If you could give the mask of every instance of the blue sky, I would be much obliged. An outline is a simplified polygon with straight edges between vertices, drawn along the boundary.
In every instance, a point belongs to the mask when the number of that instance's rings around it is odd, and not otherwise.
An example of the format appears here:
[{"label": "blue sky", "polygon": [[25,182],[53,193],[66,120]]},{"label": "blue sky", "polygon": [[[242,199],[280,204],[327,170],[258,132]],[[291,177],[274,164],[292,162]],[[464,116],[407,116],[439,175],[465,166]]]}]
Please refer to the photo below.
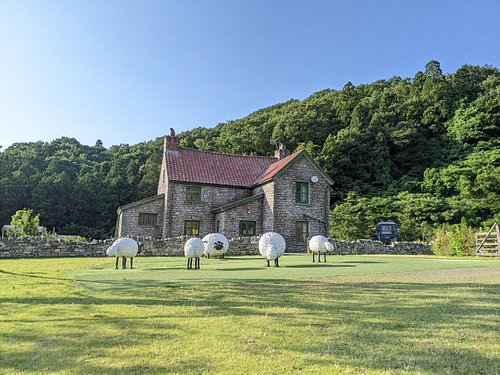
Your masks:
[{"label": "blue sky", "polygon": [[500,1],[496,0],[342,1],[253,0],[249,1],[223,0],[132,1],[116,0],[0,0],[0,144],[4,149],[15,142],[49,141],[62,136],[76,137],[81,143],[93,145],[100,138],[106,147],[122,143],[134,144],[164,135],[171,126],[178,132],[200,126],[211,127],[221,122],[242,117],[254,111],[292,98],[303,99],[324,88],[341,89],[348,80],[357,84],[398,76],[411,77],[431,59],[438,60],[444,72],[452,72],[464,64],[500,66]]}]

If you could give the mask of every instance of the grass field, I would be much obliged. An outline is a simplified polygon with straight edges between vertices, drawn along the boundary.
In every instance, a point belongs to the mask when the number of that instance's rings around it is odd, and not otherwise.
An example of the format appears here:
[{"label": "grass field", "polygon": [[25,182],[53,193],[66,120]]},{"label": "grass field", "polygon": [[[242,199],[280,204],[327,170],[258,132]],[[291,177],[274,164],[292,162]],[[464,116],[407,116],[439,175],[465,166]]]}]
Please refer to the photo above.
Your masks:
[{"label": "grass field", "polygon": [[114,259],[106,258],[0,260],[0,374],[164,374],[168,373],[215,374],[499,374],[500,367],[500,260],[389,256],[360,256],[330,257],[328,263],[312,264],[308,256],[294,255],[281,258],[281,268],[265,268],[261,257],[236,257],[224,260],[202,259],[201,270],[185,270],[183,258],[136,258],[135,270],[114,270]]}]

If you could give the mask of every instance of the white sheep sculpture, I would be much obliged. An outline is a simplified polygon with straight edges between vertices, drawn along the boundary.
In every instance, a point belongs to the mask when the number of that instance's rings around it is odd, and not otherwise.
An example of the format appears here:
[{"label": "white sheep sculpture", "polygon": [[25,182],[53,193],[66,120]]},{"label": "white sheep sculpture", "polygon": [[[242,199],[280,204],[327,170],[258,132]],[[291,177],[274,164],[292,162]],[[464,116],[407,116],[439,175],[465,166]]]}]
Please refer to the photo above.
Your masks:
[{"label": "white sheep sculpture", "polygon": [[280,234],[273,232],[267,232],[262,235],[259,241],[259,251],[262,256],[266,258],[266,267],[270,267],[270,260],[274,260],[275,267],[279,267],[279,263],[278,259],[283,255],[286,249],[286,243],[284,239]]},{"label": "white sheep sculpture", "polygon": [[309,248],[313,255],[312,261],[315,262],[315,254],[318,254],[318,262],[321,263],[321,254],[324,254],[324,262],[327,262],[327,253],[333,251],[334,247],[328,240],[329,239],[321,235],[317,235],[312,237],[309,241]]},{"label": "white sheep sculpture", "polygon": [[130,257],[130,269],[134,268],[133,267],[133,258],[137,255],[139,247],[137,242],[133,239],[129,238],[119,238],[107,249],[106,254],[109,256],[116,256],[115,269],[118,269],[118,262],[120,255],[122,258],[122,269],[126,269],[126,259]]},{"label": "white sheep sculpture", "polygon": [[202,238],[204,245],[204,254],[208,259],[212,256],[219,256],[220,260],[224,258],[224,254],[228,251],[229,247],[229,242],[227,238],[223,235],[219,233],[211,233]]},{"label": "white sheep sculpture", "polygon": [[[184,253],[187,258],[187,264],[186,269],[196,269],[200,269],[200,258],[204,252],[204,244],[202,240],[198,238],[191,238],[187,240],[184,246]],[[194,268],[193,267],[193,258],[195,261]]]}]

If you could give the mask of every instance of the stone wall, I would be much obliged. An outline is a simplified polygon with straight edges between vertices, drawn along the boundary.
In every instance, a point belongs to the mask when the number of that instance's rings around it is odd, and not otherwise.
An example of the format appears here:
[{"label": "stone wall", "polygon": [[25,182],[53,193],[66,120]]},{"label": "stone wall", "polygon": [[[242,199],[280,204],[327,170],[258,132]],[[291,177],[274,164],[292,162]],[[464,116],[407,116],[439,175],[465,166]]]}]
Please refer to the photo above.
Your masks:
[{"label": "stone wall", "polygon": [[228,238],[238,237],[240,234],[240,221],[256,221],[256,235],[262,234],[263,208],[264,197],[260,198],[233,208],[226,210],[220,213],[216,214],[215,219],[219,221],[219,232],[224,234]]},{"label": "stone wall", "polygon": [[[26,258],[49,257],[98,257],[105,256],[106,249],[112,244],[113,239],[102,241],[93,241],[92,243],[51,239],[36,237],[25,237],[21,238],[7,238],[0,241],[0,258]],[[136,237],[141,244],[139,256],[184,256],[183,250],[187,237],[182,236],[177,238],[159,239]],[[230,239],[229,255],[251,255],[258,254],[258,237],[250,237],[248,238],[240,238]]]},{"label": "stone wall", "polygon": [[0,258],[26,258],[49,257],[94,257],[105,256],[105,251],[111,244],[113,240],[99,241],[95,241],[91,243],[81,242],[76,241],[58,240],[36,237],[25,237],[21,238],[8,238],[0,241]]},{"label": "stone wall", "polygon": [[331,240],[335,248],[333,252],[334,255],[351,255],[374,254],[384,254],[407,255],[433,255],[429,245],[421,242],[397,242],[390,245],[384,245],[381,241],[367,240],[347,241]]},{"label": "stone wall", "polygon": [[[295,226],[297,221],[306,221],[308,224],[308,236],[311,237],[318,234],[327,235],[328,229],[329,210],[327,207],[329,203],[329,186],[327,181],[305,157],[301,157],[295,164],[284,172],[275,182],[274,210],[273,214],[274,216],[273,231],[280,233],[285,239],[287,246],[287,251],[296,252],[304,251],[306,245],[296,243],[296,239]],[[309,195],[309,202],[305,204],[296,203],[296,182],[301,182],[308,183]],[[318,176],[318,181],[314,183],[310,181],[312,176]]]},{"label": "stone wall", "polygon": [[264,192],[264,198],[262,204],[262,226],[261,224],[262,232],[259,233],[269,232],[273,231],[274,225],[274,214],[275,182],[271,181],[260,187],[254,188],[252,195],[256,195]]},{"label": "stone wall", "polygon": [[[114,240],[96,241],[91,243],[57,240],[35,237],[5,239],[0,241],[0,258],[24,258],[47,257],[96,257],[105,256],[105,251]],[[330,240],[335,246],[334,255],[386,254],[410,255],[432,254],[428,245],[423,243],[401,242],[387,246],[378,241],[365,240],[355,241],[344,241]],[[186,238],[182,237],[163,239],[139,238],[138,239],[142,244],[139,256],[183,256],[183,248]],[[229,255],[253,255],[258,254],[258,237],[229,239],[230,244]],[[293,249],[287,249],[287,253],[293,251]]]},{"label": "stone wall", "polygon": [[251,189],[232,187],[204,185],[197,185],[201,187],[201,202],[192,202],[186,201],[186,188],[192,184],[172,182],[169,184],[166,202],[166,221],[164,227],[166,231],[165,237],[180,236],[184,234],[184,221],[189,220],[200,221],[200,235],[204,236],[215,231],[215,216],[211,210],[233,202],[249,197],[251,194]]},{"label": "stone wall", "polygon": [[[136,235],[156,237],[161,237],[161,230],[163,221],[164,197],[162,195],[145,200],[144,204],[140,201],[126,206],[133,206],[122,210],[119,215],[118,220],[118,235],[119,237],[131,235]],[[157,225],[139,225],[139,213],[157,214]]]},{"label": "stone wall", "polygon": [[[138,238],[138,240],[142,245],[140,255],[143,256],[183,256],[184,254],[183,250],[187,237],[181,236],[180,237],[163,239],[144,239]],[[258,243],[259,237],[248,237],[246,238],[239,238],[229,239],[229,248],[228,255],[252,255],[259,254],[258,249]]]}]

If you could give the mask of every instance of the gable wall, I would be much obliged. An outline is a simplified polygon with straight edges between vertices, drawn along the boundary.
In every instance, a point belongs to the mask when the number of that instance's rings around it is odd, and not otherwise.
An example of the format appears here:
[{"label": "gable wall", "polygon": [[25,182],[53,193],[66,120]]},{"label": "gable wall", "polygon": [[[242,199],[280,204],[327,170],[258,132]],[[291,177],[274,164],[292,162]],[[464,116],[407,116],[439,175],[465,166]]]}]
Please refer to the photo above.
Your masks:
[{"label": "gable wall", "polygon": [[[306,245],[302,244],[300,245],[295,243],[295,221],[307,221],[309,224],[309,238],[320,233],[328,237],[329,227],[328,219],[329,217],[329,184],[306,158],[303,157],[276,179],[275,183],[274,206],[274,231],[283,235],[287,244],[287,252],[306,252]],[[299,204],[295,202],[296,182],[308,182],[309,186],[309,204]],[[318,177],[319,181],[315,183],[310,182],[313,175]]]},{"label": "gable wall", "polygon": [[224,234],[228,238],[234,238],[239,237],[239,226],[241,220],[250,221],[256,221],[256,235],[262,234],[263,212],[263,205],[264,199],[259,199],[248,203],[220,213],[215,216],[215,221],[220,220],[220,233]]},{"label": "gable wall", "polygon": [[[158,199],[153,201],[127,209],[121,212],[118,219],[118,237],[129,236],[137,236],[154,237],[156,238],[161,237],[161,230],[163,222],[163,211],[164,203],[163,199]],[[152,213],[157,214],[157,226],[147,226],[139,225],[138,221],[139,219],[139,213]]]}]

